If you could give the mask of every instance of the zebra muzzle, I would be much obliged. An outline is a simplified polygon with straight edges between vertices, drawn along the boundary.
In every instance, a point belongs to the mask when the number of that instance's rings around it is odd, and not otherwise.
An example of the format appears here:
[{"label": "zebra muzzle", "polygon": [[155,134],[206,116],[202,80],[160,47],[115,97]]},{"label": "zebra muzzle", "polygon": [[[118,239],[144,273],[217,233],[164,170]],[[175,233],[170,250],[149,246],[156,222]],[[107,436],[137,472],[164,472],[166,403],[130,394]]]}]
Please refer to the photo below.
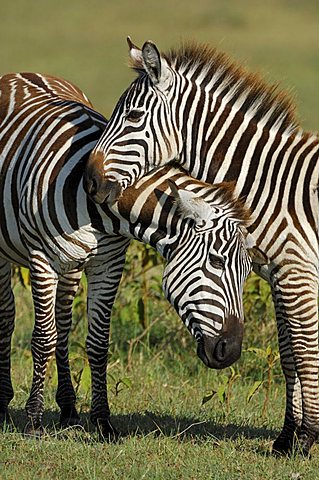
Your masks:
[{"label": "zebra muzzle", "polygon": [[122,193],[122,188],[119,182],[115,181],[101,179],[99,175],[95,174],[92,175],[86,174],[84,181],[84,187],[86,192],[93,201],[98,204],[101,204],[105,202],[111,207],[120,197]]},{"label": "zebra muzzle", "polygon": [[111,206],[120,198],[123,189],[120,183],[116,180],[108,178],[105,174],[104,166],[105,162],[105,157],[103,152],[99,151],[92,151],[85,168],[84,177],[84,188],[86,192],[93,201],[98,204],[106,203]]},{"label": "zebra muzzle", "polygon": [[226,321],[224,329],[220,336],[216,337],[211,337],[203,335],[198,342],[197,353],[199,357],[207,367],[217,369],[222,369],[231,365],[240,358],[243,338],[243,323],[236,316],[230,316]]}]

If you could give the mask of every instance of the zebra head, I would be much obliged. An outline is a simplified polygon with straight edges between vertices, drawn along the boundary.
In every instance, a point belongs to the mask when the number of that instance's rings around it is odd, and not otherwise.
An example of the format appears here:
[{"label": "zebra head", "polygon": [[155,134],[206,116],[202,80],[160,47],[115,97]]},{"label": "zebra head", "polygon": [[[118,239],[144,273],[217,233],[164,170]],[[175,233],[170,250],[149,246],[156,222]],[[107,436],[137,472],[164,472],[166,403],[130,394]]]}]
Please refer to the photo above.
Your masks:
[{"label": "zebra head", "polygon": [[[87,164],[84,179],[84,185],[87,193],[97,203],[106,202],[111,205],[116,201],[124,190],[147,172],[167,163],[178,157],[183,147],[183,139],[177,124],[178,120],[171,115],[176,73],[171,68],[152,42],[146,42],[141,50],[128,39],[132,67],[139,73],[138,77],[123,94],[118,102],[102,135],[91,154]],[[170,122],[161,123],[161,119],[170,117]]]},{"label": "zebra head", "polygon": [[[105,200],[110,204],[120,197],[123,190],[149,171],[177,159],[193,177],[205,180],[208,174],[212,177],[223,158],[238,155],[241,159],[250,145],[253,152],[263,129],[293,133],[297,127],[290,101],[273,85],[267,85],[256,76],[246,72],[225,55],[206,45],[186,44],[166,54],[160,54],[156,46],[148,40],[141,50],[129,41],[131,65],[139,75],[122,96],[117,104],[109,122],[91,154],[87,167],[85,178],[86,191],[96,203],[101,203]],[[217,165],[213,166],[212,172],[208,167],[215,156]],[[199,156],[207,159],[206,166],[200,165]]]},{"label": "zebra head", "polygon": [[[207,367],[220,369],[229,366],[240,357],[243,334],[244,317],[242,296],[244,283],[252,267],[252,255],[257,263],[258,252],[251,244],[251,237],[244,228],[247,216],[240,202],[233,202],[230,191],[223,186],[208,187],[204,197],[188,190],[177,190],[173,184],[172,189],[179,209],[184,219],[188,219],[188,226],[171,250],[169,255],[165,255],[168,260],[163,277],[163,289],[167,298],[172,304],[186,326],[197,341],[197,354]],[[263,259],[259,257],[261,264]]]}]

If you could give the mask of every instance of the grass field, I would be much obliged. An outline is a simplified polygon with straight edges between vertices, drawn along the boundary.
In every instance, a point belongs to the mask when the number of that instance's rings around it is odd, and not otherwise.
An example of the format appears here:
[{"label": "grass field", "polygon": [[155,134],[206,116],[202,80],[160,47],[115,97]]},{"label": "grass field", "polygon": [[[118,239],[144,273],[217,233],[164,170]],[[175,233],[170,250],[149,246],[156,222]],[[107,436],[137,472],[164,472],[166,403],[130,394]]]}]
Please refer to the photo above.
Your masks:
[{"label": "grass field", "polygon": [[[196,357],[194,343],[177,317],[162,297],[160,283],[161,267],[153,257],[143,270],[141,260],[150,253],[134,243],[129,254],[125,274],[112,318],[112,337],[109,376],[110,402],[115,425],[124,435],[118,444],[102,444],[88,422],[90,399],[90,377],[85,351],[85,283],[74,307],[74,325],[71,340],[71,363],[84,429],[78,432],[57,430],[58,413],[54,398],[57,380],[54,361],[50,363],[46,385],[46,435],[39,441],[24,439],[22,432],[26,419],[23,408],[30,388],[32,365],[30,342],[32,327],[32,305],[29,290],[21,287],[16,277],[17,322],[13,345],[12,364],[15,393],[11,411],[15,425],[0,433],[0,479],[160,479],[293,479],[318,479],[319,448],[314,446],[311,459],[276,459],[270,455],[271,443],[280,430],[284,413],[284,387],[277,354],[276,330],[269,288],[255,276],[250,277],[245,290],[246,325],[243,356],[233,369],[217,372],[207,370]],[[306,129],[317,130],[319,106],[318,84],[319,76],[319,12],[317,0],[271,0],[267,2],[207,0],[148,1],[56,0],[14,0],[2,0],[0,10],[0,64],[2,73],[17,71],[41,71],[65,77],[83,88],[98,109],[108,117],[116,101],[133,76],[126,66],[127,50],[125,39],[128,33],[138,45],[151,38],[163,50],[187,38],[207,42],[227,52],[251,69],[261,70],[269,80],[279,81],[295,95],[301,122]]]}]

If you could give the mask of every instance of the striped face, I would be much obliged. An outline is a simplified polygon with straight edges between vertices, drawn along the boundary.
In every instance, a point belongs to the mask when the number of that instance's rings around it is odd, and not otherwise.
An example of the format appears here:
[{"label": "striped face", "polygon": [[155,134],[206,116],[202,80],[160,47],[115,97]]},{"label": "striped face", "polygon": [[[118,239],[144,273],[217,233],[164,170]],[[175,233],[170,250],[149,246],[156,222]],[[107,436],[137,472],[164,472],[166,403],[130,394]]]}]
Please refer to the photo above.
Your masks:
[{"label": "striped face", "polygon": [[[162,60],[162,68],[165,62],[165,74],[159,83],[155,78],[145,67],[142,52],[133,46],[131,50],[132,59],[137,56],[143,64],[143,71],[122,96],[116,106],[105,130],[90,156],[86,169],[84,183],[87,192],[96,203],[102,203],[106,201],[110,204],[114,203],[125,189],[150,170],[167,163],[178,157],[183,147],[183,140],[177,124],[177,120],[172,114],[172,105],[174,101],[174,76],[164,60]],[[147,59],[147,49],[143,48],[143,53]]]},{"label": "striped face", "polygon": [[212,205],[203,200],[196,197],[193,192],[183,191],[184,198],[178,200],[188,218],[193,218],[194,223],[191,227],[184,230],[182,236],[166,256],[168,260],[163,277],[163,289],[167,298],[172,304],[186,326],[197,341],[198,347],[197,352],[202,361],[211,368],[224,368],[230,365],[240,357],[243,334],[243,321],[244,323],[242,296],[244,283],[252,267],[252,262],[247,250],[246,239],[241,230],[241,222],[235,219],[233,214],[227,209]]}]

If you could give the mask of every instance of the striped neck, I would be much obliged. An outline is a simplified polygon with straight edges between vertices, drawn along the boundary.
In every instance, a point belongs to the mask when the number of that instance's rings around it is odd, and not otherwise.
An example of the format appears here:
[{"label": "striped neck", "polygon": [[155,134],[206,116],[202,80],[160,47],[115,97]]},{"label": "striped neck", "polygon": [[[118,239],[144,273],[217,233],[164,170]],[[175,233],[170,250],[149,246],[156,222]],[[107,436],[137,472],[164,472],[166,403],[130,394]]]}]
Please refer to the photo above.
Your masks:
[{"label": "striped neck", "polygon": [[[314,158],[310,159],[315,168],[318,139],[316,135],[302,132],[300,128],[296,129],[293,123],[284,124],[284,113],[270,122],[271,112],[263,112],[256,116],[257,105],[249,109],[245,102],[247,94],[244,90],[236,100],[234,92],[225,95],[220,95],[220,88],[205,88],[189,78],[189,84],[180,81],[180,90],[176,96],[181,97],[187,93],[188,99],[184,105],[177,106],[174,115],[182,133],[183,143],[180,154],[179,163],[191,176],[205,182],[212,183],[224,181],[233,181],[237,183],[237,193],[246,198],[252,187],[252,183],[258,181],[262,176],[265,182],[265,172],[272,168],[272,164],[276,164],[275,169],[280,171],[280,163],[283,158],[295,151],[297,146],[309,153],[309,149],[313,151]],[[292,154],[288,164],[293,162]],[[307,155],[303,155],[305,159],[307,162]]]}]

